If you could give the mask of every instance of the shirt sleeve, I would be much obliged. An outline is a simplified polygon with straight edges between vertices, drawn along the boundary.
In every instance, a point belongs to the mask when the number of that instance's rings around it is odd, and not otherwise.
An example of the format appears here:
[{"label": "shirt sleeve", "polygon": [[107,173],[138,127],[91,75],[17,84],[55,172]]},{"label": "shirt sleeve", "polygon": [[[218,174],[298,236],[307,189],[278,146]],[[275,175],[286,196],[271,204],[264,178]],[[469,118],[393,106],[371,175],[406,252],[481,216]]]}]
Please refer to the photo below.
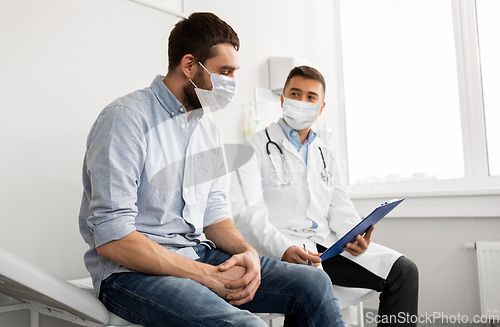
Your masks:
[{"label": "shirt sleeve", "polygon": [[[226,168],[222,145],[220,142],[219,146],[209,151],[205,151],[202,162],[206,166],[213,166],[208,175],[209,177],[203,177],[202,180],[208,179],[211,180],[210,187],[205,208],[204,216],[203,229],[210,225],[223,218],[230,218],[230,214],[228,210]],[[218,134],[216,134],[219,141],[220,141]],[[198,171],[200,170],[198,166]]]},{"label": "shirt sleeve", "polygon": [[98,118],[89,136],[87,147],[87,152],[85,157],[86,173],[90,182],[90,216],[87,220],[87,225],[93,234],[96,248],[113,240],[121,239],[135,230],[135,218],[137,214],[137,190],[140,183],[140,177],[144,164],[146,149],[144,139],[144,133],[138,118],[131,110],[120,106],[116,106],[105,109]]},{"label": "shirt sleeve", "polygon": [[226,189],[226,180],[225,176],[221,176],[212,182],[210,191],[208,195],[204,218],[204,228],[210,225],[223,218],[230,218],[230,214],[228,210],[228,203]]}]

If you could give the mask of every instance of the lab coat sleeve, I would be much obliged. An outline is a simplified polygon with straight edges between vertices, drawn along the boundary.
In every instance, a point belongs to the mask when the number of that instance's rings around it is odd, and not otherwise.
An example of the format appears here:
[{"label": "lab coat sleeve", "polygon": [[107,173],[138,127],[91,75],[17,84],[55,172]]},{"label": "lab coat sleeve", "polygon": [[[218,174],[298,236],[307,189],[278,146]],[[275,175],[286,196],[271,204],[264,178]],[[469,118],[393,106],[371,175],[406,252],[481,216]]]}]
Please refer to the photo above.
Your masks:
[{"label": "lab coat sleeve", "polygon": [[334,165],[333,174],[333,179],[334,187],[330,203],[328,214],[329,227],[335,234],[338,240],[362,220],[361,219],[346,191],[344,185],[342,171],[338,162],[332,155],[331,161]]},{"label": "lab coat sleeve", "polygon": [[254,150],[254,154],[250,160],[232,174],[230,186],[230,198],[234,222],[244,237],[256,250],[260,255],[280,260],[285,252],[289,247],[295,244],[282,234],[269,220],[269,212],[263,197],[262,180],[262,154],[256,145],[247,140],[244,144],[251,145]]}]

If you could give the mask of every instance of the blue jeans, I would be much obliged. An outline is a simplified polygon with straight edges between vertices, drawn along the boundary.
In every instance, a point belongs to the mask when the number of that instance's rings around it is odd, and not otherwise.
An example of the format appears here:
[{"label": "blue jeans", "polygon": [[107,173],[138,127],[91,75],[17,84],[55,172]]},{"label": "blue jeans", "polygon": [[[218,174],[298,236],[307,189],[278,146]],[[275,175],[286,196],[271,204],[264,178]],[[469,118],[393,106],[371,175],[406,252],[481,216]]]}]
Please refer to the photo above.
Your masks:
[{"label": "blue jeans", "polygon": [[[288,263],[272,259],[261,257],[261,284],[252,301],[237,307],[230,304],[206,287],[190,279],[168,276],[155,276],[134,272],[113,274],[102,282],[99,298],[111,312],[133,323],[151,327],[156,326],[215,326],[267,326],[261,319],[251,313],[280,313],[296,316],[300,326],[312,326],[325,327],[329,326],[344,327],[329,276],[323,271],[313,267]],[[217,266],[229,259],[230,255],[215,249],[210,249],[199,245],[196,249],[200,257],[198,261]]]}]

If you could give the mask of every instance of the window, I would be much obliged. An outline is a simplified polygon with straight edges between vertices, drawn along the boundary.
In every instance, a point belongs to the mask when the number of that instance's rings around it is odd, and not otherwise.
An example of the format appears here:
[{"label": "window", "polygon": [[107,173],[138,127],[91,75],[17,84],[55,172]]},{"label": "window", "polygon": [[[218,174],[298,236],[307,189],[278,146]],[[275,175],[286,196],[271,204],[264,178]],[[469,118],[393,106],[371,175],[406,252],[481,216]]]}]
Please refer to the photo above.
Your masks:
[{"label": "window", "polygon": [[450,1],[418,0],[411,1],[389,0],[349,0],[341,2],[341,25],[346,112],[347,150],[349,166],[349,179],[351,184],[363,186],[367,182],[449,179],[464,177],[464,169],[457,74],[451,5]]},{"label": "window", "polygon": [[[347,159],[349,185],[354,196],[368,195],[377,193],[398,194],[411,192],[472,193],[500,194],[500,172],[500,129],[493,125],[500,120],[500,97],[497,91],[500,87],[499,48],[494,33],[500,29],[498,20],[500,4],[497,0],[477,0],[477,22],[475,2],[468,0],[441,1],[427,0],[339,0],[341,59],[339,65],[343,74],[346,130],[344,151]],[[480,43],[482,57],[478,56]]]},{"label": "window", "polygon": [[481,64],[482,86],[483,92],[487,142],[489,171],[490,176],[500,176],[500,130],[497,125],[500,120],[500,86],[500,45],[498,41],[498,31],[500,31],[500,21],[498,18],[500,14],[500,2],[496,0],[476,0],[479,43]]}]

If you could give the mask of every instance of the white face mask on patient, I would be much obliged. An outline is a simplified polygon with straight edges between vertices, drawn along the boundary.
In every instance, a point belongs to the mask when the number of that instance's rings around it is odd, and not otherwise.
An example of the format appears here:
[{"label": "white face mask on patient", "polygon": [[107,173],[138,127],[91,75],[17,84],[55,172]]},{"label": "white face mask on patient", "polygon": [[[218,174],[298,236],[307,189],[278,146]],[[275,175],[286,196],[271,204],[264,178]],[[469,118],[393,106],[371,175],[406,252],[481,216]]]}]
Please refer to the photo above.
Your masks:
[{"label": "white face mask on patient", "polygon": [[213,87],[212,90],[207,90],[198,88],[194,83],[190,80],[195,87],[195,91],[201,104],[204,108],[209,107],[212,112],[225,108],[230,102],[233,98],[236,93],[237,85],[236,78],[222,75],[218,74],[211,73],[199,62],[200,65],[210,74],[211,82]]},{"label": "white face mask on patient", "polygon": [[317,104],[300,101],[291,99],[284,97],[283,106],[283,117],[286,122],[292,129],[297,130],[302,130],[307,128],[311,126],[315,121],[321,109],[321,104]]}]

